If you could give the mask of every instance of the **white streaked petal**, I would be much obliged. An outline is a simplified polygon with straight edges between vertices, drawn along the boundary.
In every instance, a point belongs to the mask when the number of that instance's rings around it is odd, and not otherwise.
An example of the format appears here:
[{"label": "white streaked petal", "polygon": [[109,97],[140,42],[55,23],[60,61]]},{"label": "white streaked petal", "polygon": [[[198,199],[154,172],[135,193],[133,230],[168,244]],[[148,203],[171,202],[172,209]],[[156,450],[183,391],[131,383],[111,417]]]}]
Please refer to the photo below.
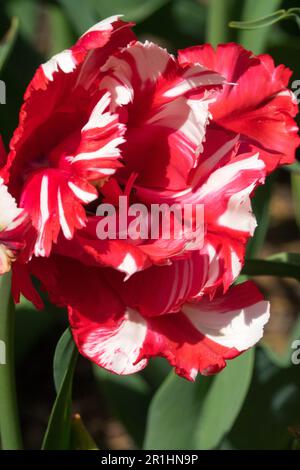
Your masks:
[{"label": "white streaked petal", "polygon": [[212,244],[208,244],[207,246],[207,250],[209,258],[209,264],[208,279],[204,287],[206,288],[213,285],[216,281],[219,275],[220,269],[220,262],[215,248]]},{"label": "white streaked petal", "polygon": [[93,110],[86,125],[82,129],[82,131],[86,131],[95,128],[104,127],[110,123],[115,119],[115,116],[109,113],[103,113],[109,105],[111,100],[110,97],[110,93],[106,92],[102,97],[96,105]]},{"label": "white streaked petal", "polygon": [[165,71],[168,64],[170,60],[174,60],[174,58],[169,54],[167,50],[160,47],[153,43],[147,41],[143,44],[138,42],[131,46],[127,48],[128,53],[134,58],[138,73],[142,82],[146,84],[148,80],[155,82]]},{"label": "white streaked petal", "polygon": [[113,175],[116,171],[116,169],[112,168],[104,168],[100,169],[94,168],[90,168],[90,172],[91,171],[97,172],[97,170],[100,174],[109,176]]},{"label": "white streaked petal", "polygon": [[71,239],[72,238],[72,234],[71,232],[68,224],[65,217],[64,210],[62,202],[61,193],[60,189],[58,189],[58,202],[59,218],[61,227],[63,231],[64,235],[67,239]]},{"label": "white streaked petal", "polygon": [[265,167],[264,161],[259,158],[259,153],[256,154],[246,159],[241,160],[227,165],[218,169],[211,174],[206,184],[202,186],[202,187],[198,194],[198,198],[202,198],[211,193],[219,191],[236,178],[241,171],[252,170],[250,169],[259,170],[263,170]]},{"label": "white streaked petal", "polygon": [[17,207],[16,201],[9,193],[6,185],[3,184],[3,180],[0,180],[0,231],[8,227],[11,229],[14,221],[17,217],[19,217],[23,210]]},{"label": "white streaked petal", "polygon": [[40,203],[40,217],[39,222],[38,237],[34,248],[35,256],[45,256],[46,253],[43,241],[45,236],[45,227],[50,215],[49,213],[48,190],[48,176],[44,175],[41,182]]},{"label": "white streaked petal", "polygon": [[220,345],[230,348],[234,348],[239,351],[243,351],[251,347],[259,341],[263,334],[263,328],[269,319],[270,313],[270,307],[268,301],[260,301],[250,306],[237,310],[227,312],[207,311],[201,310],[201,302],[196,307],[192,304],[184,304],[183,311],[196,328],[204,335]]},{"label": "white streaked petal", "polygon": [[80,161],[85,161],[97,159],[101,158],[106,159],[104,158],[116,157],[116,158],[120,156],[120,151],[117,147],[123,143],[125,142],[125,141],[124,137],[117,137],[109,142],[104,146],[96,150],[97,151],[81,153],[77,155],[72,159],[72,163],[74,163]]},{"label": "white streaked petal", "polygon": [[70,73],[74,71],[77,65],[71,50],[66,50],[52,57],[49,61],[42,65],[42,68],[48,80],[53,81],[53,74],[61,69],[65,73]]},{"label": "white streaked petal", "polygon": [[119,20],[123,15],[113,15],[97,23],[87,30],[81,37],[82,37],[89,33],[94,32],[101,31],[112,30],[112,23],[113,23]]},{"label": "white streaked petal", "polygon": [[114,329],[105,326],[93,329],[86,337],[81,351],[103,367],[119,374],[131,374],[139,371],[146,365],[147,361],[143,360],[134,365],[138,357],[146,336],[147,330],[147,325],[145,320],[134,309],[127,309],[124,318],[118,327]]},{"label": "white streaked petal", "polygon": [[200,178],[203,179],[207,174],[208,176],[210,172],[227,153],[234,149],[235,146],[239,140],[240,135],[236,135],[233,139],[229,140],[224,144],[213,154],[203,163],[200,160],[197,170],[196,170],[192,181],[191,186],[195,186],[198,182]]},{"label": "white streaked petal", "polygon": [[204,87],[210,85],[222,85],[224,82],[224,78],[216,73],[209,73],[201,74],[201,70],[206,70],[199,66],[195,66],[195,67],[188,69],[186,73],[183,75],[182,80],[177,83],[171,88],[164,92],[164,96],[168,98],[174,98],[180,96],[184,94],[188,91],[198,88],[202,86]]},{"label": "white streaked petal", "polygon": [[91,193],[80,188],[73,183],[72,182],[68,182],[68,185],[69,187],[73,192],[81,201],[85,203],[89,203],[96,199],[98,197],[93,193]]},{"label": "white streaked petal", "polygon": [[120,271],[126,273],[125,281],[127,280],[135,273],[139,270],[134,257],[129,253],[127,253],[124,258],[123,260],[117,268]]},{"label": "white streaked petal", "polygon": [[226,211],[219,217],[217,223],[222,226],[227,227],[231,229],[246,232],[252,236],[257,225],[256,220],[251,208],[251,201],[249,196],[252,192],[255,186],[254,182],[250,186],[235,194],[230,197],[227,207]]},{"label": "white streaked petal", "polygon": [[237,278],[241,271],[242,267],[242,263],[236,252],[235,253],[234,249],[231,249],[231,270],[233,278],[234,281]]},{"label": "white streaked petal", "polygon": [[41,184],[40,203],[40,216],[41,214],[40,221],[40,228],[42,231],[46,223],[49,218],[49,214],[48,189],[48,177],[49,176],[45,175],[42,178]]},{"label": "white streaked petal", "polygon": [[107,90],[110,92],[112,99],[112,112],[116,106],[116,105],[120,106],[125,105],[133,101],[134,93],[132,82],[132,70],[130,66],[126,60],[113,56],[111,56],[100,70],[104,73],[108,73],[108,75],[105,75],[100,83],[99,88],[101,90]]}]

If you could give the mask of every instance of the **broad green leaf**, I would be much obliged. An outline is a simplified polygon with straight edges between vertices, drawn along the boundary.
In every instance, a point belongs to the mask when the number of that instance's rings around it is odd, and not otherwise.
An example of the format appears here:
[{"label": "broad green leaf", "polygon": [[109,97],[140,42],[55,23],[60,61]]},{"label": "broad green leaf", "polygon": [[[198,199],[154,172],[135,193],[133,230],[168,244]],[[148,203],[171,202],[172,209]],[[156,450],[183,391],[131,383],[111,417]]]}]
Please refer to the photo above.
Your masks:
[{"label": "broad green leaf", "polygon": [[72,34],[72,30],[66,16],[61,8],[54,5],[47,5],[47,17],[49,32],[49,44],[47,50],[47,57],[50,58],[55,54],[61,51],[70,47],[76,39]]},{"label": "broad green leaf", "polygon": [[171,0],[115,0],[110,2],[106,0],[90,0],[90,3],[93,4],[95,9],[101,17],[101,18],[105,18],[113,15],[120,14],[124,15],[124,19],[130,21],[140,22],[144,20],[150,16],[156,11],[168,3]]},{"label": "broad green leaf", "polygon": [[158,387],[162,384],[172,369],[169,363],[164,358],[160,357],[155,357],[150,360],[147,366],[141,373],[142,375],[150,386],[152,391],[156,391]]},{"label": "broad green leaf", "polygon": [[48,58],[70,46],[73,43],[74,39],[70,25],[65,16],[62,9],[59,6],[47,3],[42,6],[34,0],[20,0],[9,2],[6,7],[8,15],[18,17],[20,21],[19,29],[21,37],[25,39],[39,54]]},{"label": "broad green leaf", "polygon": [[97,444],[95,442],[87,430],[79,414],[72,415],[71,428],[71,450],[98,450]]},{"label": "broad green leaf", "polygon": [[[77,359],[77,351],[74,343],[71,339],[71,333],[67,329],[59,341],[55,357],[55,382],[58,390],[56,399],[52,409],[42,446],[42,450],[66,450],[70,449],[71,443],[71,413],[72,387],[73,377]],[[62,363],[58,364],[59,360]]]},{"label": "broad green leaf", "polygon": [[53,365],[53,375],[56,392],[58,393],[63,383],[64,378],[70,364],[71,364],[75,349],[73,338],[69,329],[66,329],[57,344],[54,356]]},{"label": "broad green leaf", "polygon": [[207,377],[201,376],[196,383],[189,382],[171,373],[155,395],[149,411],[145,444],[145,449],[213,449],[218,445],[225,433],[230,430],[243,404],[250,383],[253,364],[254,350],[251,350],[232,361],[228,361],[227,368],[215,377]]},{"label": "broad green leaf", "polygon": [[264,350],[269,359],[276,365],[284,368],[292,366],[291,357],[292,351],[291,346],[295,340],[300,340],[300,315],[294,325],[290,334],[286,350],[282,353],[275,352],[267,343],[261,342],[261,346]]},{"label": "broad green leaf", "polygon": [[110,2],[106,0],[87,0],[83,2],[80,0],[59,0],[71,22],[78,33],[81,34],[94,24],[102,19],[115,15],[123,15],[125,20],[139,22],[144,20],[172,0],[115,0]]},{"label": "broad green leaf", "polygon": [[296,278],[296,280],[300,281],[300,253],[278,253],[280,254],[273,255],[264,260],[258,259],[246,259],[246,261],[242,273],[247,275],[254,276],[267,275],[271,276]]},{"label": "broad green leaf", "polygon": [[216,376],[206,398],[200,414],[195,433],[195,440],[198,448],[203,449],[213,449],[218,445],[226,433],[230,431],[242,407],[250,385],[253,371],[254,361],[254,347],[237,358],[229,362],[227,366],[223,372]]},{"label": "broad green leaf", "polygon": [[104,395],[113,412],[123,424],[135,441],[138,446],[142,444],[145,428],[147,411],[151,397],[151,388],[141,374],[137,374],[126,376],[120,376],[109,372],[96,366],[93,366],[94,373],[98,384],[101,391]]},{"label": "broad green leaf", "polygon": [[[243,12],[242,17],[242,21],[248,21],[255,20],[274,14],[281,7],[282,0],[269,0],[265,1],[251,0],[245,0]],[[257,54],[265,52],[267,41],[270,34],[270,26],[254,30],[241,30],[239,33],[238,41],[246,48],[252,51]]]},{"label": "broad green leaf", "polygon": [[200,411],[213,379],[210,377],[200,377],[195,384],[179,377],[172,371],[154,396],[149,409],[144,447],[146,450],[185,450],[196,449],[194,441],[196,427]]},{"label": "broad green leaf", "polygon": [[256,351],[256,357],[253,377],[249,391],[243,407],[231,431],[226,437],[227,446],[238,449],[263,450],[281,450],[289,448],[291,438],[288,431],[288,428],[300,422],[300,409],[299,405],[300,387],[300,382],[299,365],[292,365],[288,368],[278,368],[270,359],[263,349],[259,347]]},{"label": "broad green leaf", "polygon": [[74,28],[77,34],[82,34],[93,25],[99,21],[100,19],[94,7],[92,0],[85,0],[84,2],[81,0],[58,0],[58,1],[64,9],[66,14]]},{"label": "broad green leaf", "polygon": [[17,34],[18,30],[19,22],[17,18],[13,18],[11,24],[10,28],[0,43],[0,72],[3,67],[10,54],[16,39]]}]

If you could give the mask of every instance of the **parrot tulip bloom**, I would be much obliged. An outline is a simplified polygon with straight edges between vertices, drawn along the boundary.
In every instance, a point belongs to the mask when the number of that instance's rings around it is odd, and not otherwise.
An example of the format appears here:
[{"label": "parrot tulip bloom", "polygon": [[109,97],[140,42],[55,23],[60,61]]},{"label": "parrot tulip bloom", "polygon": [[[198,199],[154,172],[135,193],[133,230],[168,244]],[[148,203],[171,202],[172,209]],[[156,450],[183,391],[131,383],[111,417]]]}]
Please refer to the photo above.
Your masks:
[{"label": "parrot tulip bloom", "polygon": [[[193,380],[198,372],[209,374],[222,370],[226,362],[259,341],[269,314],[269,307],[252,282],[229,288],[242,269],[247,240],[254,232],[256,222],[251,210],[251,198],[257,186],[279,165],[292,162],[299,139],[294,118],[296,111],[295,99],[286,86],[290,73],[284,66],[275,67],[270,56],[254,56],[236,44],[221,45],[215,52],[209,45],[183,50],[175,57],[156,44],[136,41],[129,24],[112,17],[92,27],[72,48],[57,55],[39,68],[27,90],[19,124],[10,145],[11,150],[4,171],[9,177],[9,186],[19,205],[29,213],[35,231],[33,256],[28,265],[28,272],[38,279],[56,304],[67,306],[74,338],[81,353],[100,365],[116,373],[125,374],[141,370],[152,356],[165,356],[180,375]],[[129,205],[139,203],[149,208],[154,204],[203,206],[203,245],[191,244],[191,233],[185,231],[180,239],[151,238],[123,239],[118,226],[116,238],[104,240],[98,237],[97,228],[103,219],[96,209],[102,204],[110,204],[120,213],[119,197],[124,196]],[[20,292],[15,285],[14,292],[17,299]]]},{"label": "parrot tulip bloom", "polygon": [[222,128],[239,136],[239,142],[251,144],[265,162],[268,174],[279,165],[294,163],[295,157],[295,151],[300,143],[298,132],[298,127],[293,119],[298,112],[298,106],[296,98],[291,91],[287,88],[292,72],[282,64],[275,68],[273,59],[267,54],[255,56],[249,51],[234,43],[220,45],[214,50],[210,44],[188,48],[179,52],[179,63],[184,64],[191,64],[198,63],[219,73],[226,78],[226,84],[210,109],[213,116],[212,128]]}]

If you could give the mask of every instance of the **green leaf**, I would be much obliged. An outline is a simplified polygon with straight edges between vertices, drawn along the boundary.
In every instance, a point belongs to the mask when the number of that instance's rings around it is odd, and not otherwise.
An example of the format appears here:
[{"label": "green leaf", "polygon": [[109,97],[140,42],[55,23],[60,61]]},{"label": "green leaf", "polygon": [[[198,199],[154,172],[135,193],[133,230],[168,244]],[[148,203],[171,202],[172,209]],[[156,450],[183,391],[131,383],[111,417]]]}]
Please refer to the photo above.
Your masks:
[{"label": "green leaf", "polygon": [[[265,1],[249,0],[245,0],[244,7],[242,15],[242,21],[247,21],[256,20],[276,13],[282,2],[282,0],[271,0]],[[270,30],[271,24],[270,26],[254,30],[241,30],[239,33],[238,42],[240,42],[245,48],[250,50],[257,54],[265,52],[266,47],[268,38],[270,34]]]},{"label": "green leaf", "polygon": [[171,373],[154,397],[149,411],[145,444],[145,449],[212,449],[216,447],[223,437],[231,428],[239,412],[247,393],[250,382],[253,365],[254,349],[229,362],[227,366],[217,377],[207,377],[201,376],[196,383],[189,382]]},{"label": "green leaf", "polygon": [[282,368],[286,368],[292,366],[291,357],[292,349],[291,351],[291,346],[295,340],[300,340],[300,315],[294,325],[291,333],[287,342],[287,346],[286,350],[282,353],[275,352],[267,343],[261,342],[261,346],[264,350],[269,359],[276,365]]},{"label": "green leaf", "polygon": [[68,21],[61,8],[54,5],[49,4],[47,7],[47,21],[49,30],[48,33],[49,38],[47,52],[47,58],[49,58],[65,49],[69,48],[73,44],[74,40],[72,30]]},{"label": "green leaf", "polygon": [[151,388],[151,390],[156,391],[158,387],[162,384],[172,369],[169,363],[164,358],[160,357],[155,357],[150,360],[146,368],[142,370],[141,374],[149,384]]},{"label": "green leaf", "polygon": [[82,34],[93,25],[99,21],[99,17],[94,7],[92,0],[85,0],[84,2],[81,0],[58,0],[61,5],[64,9],[67,16],[75,29],[77,34]]},{"label": "green leaf", "polygon": [[195,449],[194,436],[200,409],[205,399],[205,396],[212,382],[212,377],[201,377],[195,384],[177,376],[172,371],[154,396],[149,409],[145,441],[144,448],[148,450],[186,450]]},{"label": "green leaf", "polygon": [[52,57],[55,54],[69,47],[74,41],[73,32],[67,19],[62,9],[58,6],[53,4],[47,3],[41,6],[40,3],[33,0],[19,0],[10,2],[6,6],[7,14],[12,17],[17,17],[20,19],[19,30],[21,38],[26,40],[30,44],[33,49],[46,58]]},{"label": "green leaf", "polygon": [[71,428],[71,450],[99,450],[95,442],[87,430],[79,414],[72,415]]},{"label": "green leaf", "polygon": [[42,450],[65,450],[70,449],[71,443],[71,415],[72,387],[73,377],[77,359],[77,351],[68,328],[62,336],[58,343],[55,355],[54,364],[54,373],[55,383],[58,391],[56,399],[52,409],[42,446]]},{"label": "green leaf", "polygon": [[300,253],[284,253],[286,252],[273,255],[264,260],[258,259],[246,259],[244,267],[242,271],[243,274],[254,276],[266,275],[280,277],[284,277],[293,278],[300,281]]},{"label": "green leaf", "polygon": [[227,444],[235,449],[252,450],[282,450],[288,448],[290,444],[290,436],[288,432],[288,427],[295,424],[300,423],[300,409],[299,405],[300,387],[300,382],[299,365],[293,365],[287,368],[279,368],[270,361],[270,359],[263,349],[258,347],[256,351],[256,357],[253,377],[250,388],[243,407],[231,431],[226,438]]},{"label": "green leaf", "polygon": [[146,19],[166,4],[171,0],[115,0],[112,2],[105,0],[93,0],[89,3],[93,4],[95,9],[101,17],[101,18],[105,18],[113,15],[120,14],[124,15],[124,19],[130,21],[140,22]]},{"label": "green leaf", "polygon": [[196,428],[195,440],[199,449],[212,449],[216,447],[222,439],[226,433],[230,431],[242,407],[250,385],[253,371],[254,361],[254,347],[240,356],[229,362],[227,366],[223,372],[216,376],[207,396]]},{"label": "green leaf", "polygon": [[115,15],[124,15],[124,19],[130,21],[140,22],[146,19],[169,2],[171,0],[125,0],[115,0],[110,2],[106,0],[87,0],[83,2],[80,0],[59,0],[77,33],[81,34],[94,24],[102,19]]},{"label": "green leaf", "polygon": [[72,357],[76,351],[73,339],[70,330],[66,329],[57,344],[54,356],[53,365],[53,375],[56,392],[58,393],[63,383],[65,376],[70,364],[72,363]]},{"label": "green leaf", "polygon": [[120,376],[109,372],[96,366],[93,366],[94,373],[99,387],[116,416],[124,425],[138,446],[142,445],[145,428],[147,411],[151,397],[151,390],[148,384],[141,374],[137,374],[126,376]]},{"label": "green leaf", "polygon": [[15,42],[18,30],[19,22],[17,18],[13,18],[11,24],[10,28],[0,43],[0,70],[2,69],[11,52],[12,49]]}]

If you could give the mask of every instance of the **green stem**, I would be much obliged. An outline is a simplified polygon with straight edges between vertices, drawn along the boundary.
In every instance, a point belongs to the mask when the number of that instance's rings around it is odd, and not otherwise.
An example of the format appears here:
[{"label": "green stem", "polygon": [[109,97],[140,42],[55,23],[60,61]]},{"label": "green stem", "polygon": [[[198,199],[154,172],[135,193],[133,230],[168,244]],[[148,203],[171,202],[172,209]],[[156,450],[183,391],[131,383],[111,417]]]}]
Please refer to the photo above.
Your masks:
[{"label": "green stem", "polygon": [[0,277],[0,337],[3,353],[0,363],[0,428],[1,448],[4,450],[17,450],[22,448],[21,437],[18,415],[14,365],[14,326],[15,316],[14,305],[11,298],[11,275],[7,274]]},{"label": "green stem", "polygon": [[270,276],[283,278],[284,277],[297,279],[300,283],[300,271],[299,266],[292,264],[288,262],[285,263],[276,261],[269,260],[253,259],[246,259],[244,266],[242,271],[243,275],[252,276]]},{"label": "green stem", "polygon": [[[265,16],[270,15],[280,8],[282,0],[269,0],[265,1],[253,0],[245,0],[244,7],[242,17],[242,21],[255,20]],[[257,54],[264,53],[270,33],[271,26],[254,30],[241,30],[239,34],[239,41],[245,48],[250,50]]]},{"label": "green stem", "polygon": [[231,0],[210,0],[208,10],[208,18],[207,25],[206,38],[207,42],[211,43],[214,47],[221,43],[227,42],[229,33],[228,23],[229,19],[229,13],[228,11],[231,5]]}]

